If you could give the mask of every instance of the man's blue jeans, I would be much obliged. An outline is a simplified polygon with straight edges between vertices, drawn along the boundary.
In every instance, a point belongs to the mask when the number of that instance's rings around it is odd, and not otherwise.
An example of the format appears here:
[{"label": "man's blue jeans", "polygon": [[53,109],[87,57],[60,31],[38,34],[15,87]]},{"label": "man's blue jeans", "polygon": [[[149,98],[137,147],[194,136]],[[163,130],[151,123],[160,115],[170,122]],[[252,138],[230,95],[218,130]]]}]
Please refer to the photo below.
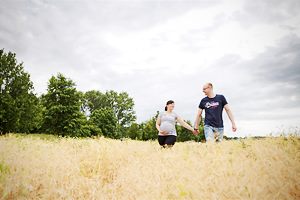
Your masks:
[{"label": "man's blue jeans", "polygon": [[207,142],[215,142],[213,141],[221,142],[223,139],[224,128],[218,128],[207,125],[204,126],[204,131],[205,137]]}]

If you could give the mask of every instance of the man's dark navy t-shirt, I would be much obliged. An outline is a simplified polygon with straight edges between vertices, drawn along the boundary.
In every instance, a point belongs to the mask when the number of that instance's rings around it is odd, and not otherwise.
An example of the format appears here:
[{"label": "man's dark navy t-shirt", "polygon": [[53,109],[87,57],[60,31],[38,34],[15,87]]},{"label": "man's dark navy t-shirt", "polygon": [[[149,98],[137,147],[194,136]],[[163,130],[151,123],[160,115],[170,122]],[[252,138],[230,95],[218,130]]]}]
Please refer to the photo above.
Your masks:
[{"label": "man's dark navy t-shirt", "polygon": [[220,128],[224,127],[223,124],[222,114],[224,106],[228,103],[223,95],[218,95],[218,94],[213,98],[206,97],[202,99],[199,105],[199,108],[205,110],[205,122],[204,120],[205,125],[208,125],[213,127]]}]

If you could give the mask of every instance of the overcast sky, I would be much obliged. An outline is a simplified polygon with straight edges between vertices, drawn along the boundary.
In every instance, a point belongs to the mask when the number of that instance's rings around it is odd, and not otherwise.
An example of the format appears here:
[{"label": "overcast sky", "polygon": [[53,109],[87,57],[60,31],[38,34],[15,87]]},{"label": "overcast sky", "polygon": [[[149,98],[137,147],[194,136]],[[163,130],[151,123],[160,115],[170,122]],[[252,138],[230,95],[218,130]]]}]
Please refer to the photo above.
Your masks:
[{"label": "overcast sky", "polygon": [[300,0],[275,0],[255,1],[251,0],[223,1],[113,1],[77,1],[65,0],[43,1],[37,0],[25,1],[2,0],[0,4],[0,48],[16,53],[19,62],[24,62],[25,70],[30,73],[37,94],[46,93],[47,82],[51,76],[60,72],[73,80],[80,91],[97,90],[105,92],[106,90],[125,91],[134,99],[138,123],[154,116],[157,110],[162,111],[167,100],[175,100],[175,112],[187,120],[194,121],[199,102],[203,98],[202,87],[205,82],[212,82],[216,93],[225,95],[235,117],[238,128],[237,133],[231,133],[230,122],[225,112],[223,116],[225,123],[225,135],[235,136],[275,134],[283,129],[287,131],[299,128],[300,118]]}]

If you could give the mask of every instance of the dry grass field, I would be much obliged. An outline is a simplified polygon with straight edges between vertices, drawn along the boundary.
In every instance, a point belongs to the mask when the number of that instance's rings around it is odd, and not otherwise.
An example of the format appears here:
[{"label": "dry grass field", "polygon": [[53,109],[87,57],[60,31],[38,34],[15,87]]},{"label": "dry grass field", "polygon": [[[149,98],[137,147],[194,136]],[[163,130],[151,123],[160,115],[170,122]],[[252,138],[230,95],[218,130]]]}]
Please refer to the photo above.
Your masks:
[{"label": "dry grass field", "polygon": [[287,199],[300,199],[300,139],[296,137],[287,137],[269,138],[256,140],[252,139],[246,139],[231,141],[226,141],[216,144],[208,144],[191,142],[185,143],[176,143],[172,149],[161,149],[156,141],[150,142],[135,141],[129,140],[121,141],[102,138],[85,139],[60,138],[55,136],[10,134],[0,137],[0,199],[137,199],[142,200],[151,199],[155,200],[162,199]]}]

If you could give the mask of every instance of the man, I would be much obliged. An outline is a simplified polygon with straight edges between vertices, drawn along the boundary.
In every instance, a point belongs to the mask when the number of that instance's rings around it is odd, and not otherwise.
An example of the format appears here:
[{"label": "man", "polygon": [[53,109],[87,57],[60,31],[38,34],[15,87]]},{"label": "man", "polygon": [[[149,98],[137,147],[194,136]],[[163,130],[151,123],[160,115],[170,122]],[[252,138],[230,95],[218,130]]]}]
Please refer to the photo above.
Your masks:
[{"label": "man", "polygon": [[206,96],[206,97],[201,100],[198,110],[194,126],[194,134],[198,134],[198,131],[199,123],[201,119],[202,115],[202,111],[205,110],[204,131],[205,137],[207,142],[222,141],[223,137],[224,129],[222,115],[223,109],[225,108],[227,114],[232,124],[232,130],[234,133],[237,129],[233,116],[233,115],[225,98],[223,95],[215,94],[214,95],[213,89],[213,85],[210,83],[206,83],[203,87],[203,91]]}]

